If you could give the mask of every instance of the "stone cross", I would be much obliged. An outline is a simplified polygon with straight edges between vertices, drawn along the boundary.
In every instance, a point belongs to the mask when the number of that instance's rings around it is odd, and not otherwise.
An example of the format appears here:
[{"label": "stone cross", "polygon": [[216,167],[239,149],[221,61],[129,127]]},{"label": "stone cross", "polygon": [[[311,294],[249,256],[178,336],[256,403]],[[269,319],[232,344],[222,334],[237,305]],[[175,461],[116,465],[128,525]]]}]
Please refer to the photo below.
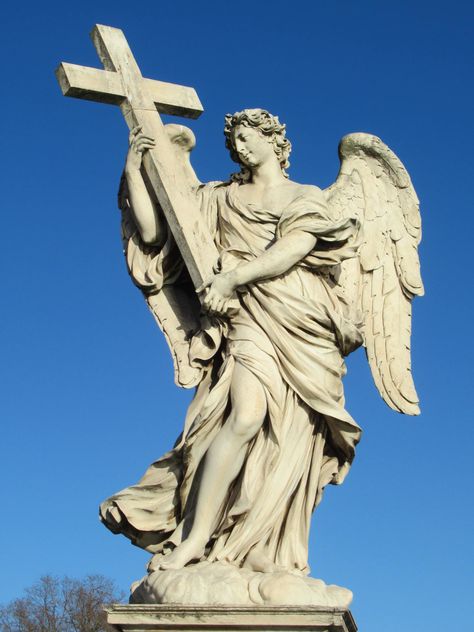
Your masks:
[{"label": "stone cross", "polygon": [[200,213],[197,203],[188,192],[189,184],[175,155],[174,149],[165,131],[159,112],[197,119],[203,109],[195,90],[188,87],[144,78],[134,58],[123,32],[119,29],[97,24],[91,33],[91,37],[105,70],[65,63],[61,63],[55,73],[64,95],[105,103],[119,105],[129,129],[140,125],[144,134],[155,139],[156,146],[144,153],[143,166],[186,264],[195,287],[199,286],[211,275],[218,253]]}]

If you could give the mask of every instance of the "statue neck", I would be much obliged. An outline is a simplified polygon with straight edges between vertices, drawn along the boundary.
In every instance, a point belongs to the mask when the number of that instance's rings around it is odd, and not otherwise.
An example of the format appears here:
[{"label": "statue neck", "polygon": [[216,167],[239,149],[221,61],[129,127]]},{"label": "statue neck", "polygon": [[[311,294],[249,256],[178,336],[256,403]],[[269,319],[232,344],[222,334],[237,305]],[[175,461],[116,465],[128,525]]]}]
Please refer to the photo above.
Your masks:
[{"label": "statue neck", "polygon": [[276,159],[273,161],[268,161],[252,168],[251,183],[260,187],[265,188],[279,184],[286,179],[282,172],[280,165]]}]

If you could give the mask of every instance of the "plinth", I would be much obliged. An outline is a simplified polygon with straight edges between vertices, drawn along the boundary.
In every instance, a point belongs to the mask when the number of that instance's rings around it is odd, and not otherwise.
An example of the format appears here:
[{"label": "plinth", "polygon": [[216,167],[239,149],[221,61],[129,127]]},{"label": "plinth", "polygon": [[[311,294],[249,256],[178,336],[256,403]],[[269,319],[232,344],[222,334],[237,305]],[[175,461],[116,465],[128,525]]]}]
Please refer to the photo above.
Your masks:
[{"label": "plinth", "polygon": [[149,605],[134,604],[130,605],[117,604],[106,608],[108,624],[118,632],[226,632],[230,631],[277,632],[357,632],[357,627],[349,610],[329,607],[263,606],[254,607],[240,606],[229,606],[175,605],[171,604]]}]

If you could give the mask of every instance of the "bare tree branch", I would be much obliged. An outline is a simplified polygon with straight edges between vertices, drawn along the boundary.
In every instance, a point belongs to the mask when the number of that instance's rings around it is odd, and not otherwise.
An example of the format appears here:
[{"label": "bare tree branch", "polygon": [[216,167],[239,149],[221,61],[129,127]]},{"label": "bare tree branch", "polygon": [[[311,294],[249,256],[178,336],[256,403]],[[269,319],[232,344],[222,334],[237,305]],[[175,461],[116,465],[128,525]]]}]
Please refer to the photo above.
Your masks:
[{"label": "bare tree branch", "polygon": [[104,605],[124,601],[124,594],[119,592],[113,581],[101,575],[90,575],[80,580],[67,577],[58,578],[46,574],[35,584],[24,591],[26,595],[0,607],[0,631],[5,632],[109,632],[113,629],[107,625],[103,609]]}]

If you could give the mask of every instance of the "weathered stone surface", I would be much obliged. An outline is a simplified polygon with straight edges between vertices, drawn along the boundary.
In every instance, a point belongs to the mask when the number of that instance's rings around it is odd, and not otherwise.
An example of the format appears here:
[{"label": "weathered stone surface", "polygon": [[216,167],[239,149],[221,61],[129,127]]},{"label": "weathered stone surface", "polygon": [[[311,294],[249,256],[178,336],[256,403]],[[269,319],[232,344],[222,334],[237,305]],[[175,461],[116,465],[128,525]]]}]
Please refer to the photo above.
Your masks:
[{"label": "weathered stone surface", "polygon": [[142,75],[122,31],[116,28],[97,24],[92,31],[91,36],[105,70],[64,63],[59,65],[56,74],[64,95],[89,100],[118,105],[130,130],[140,126],[144,133],[156,139],[156,146],[148,151],[144,160],[144,166],[151,188],[163,211],[176,241],[187,259],[188,269],[196,285],[200,285],[209,275],[219,255],[200,215],[198,206],[192,196],[188,195],[188,182],[177,159],[158,112],[196,118],[203,112],[202,106],[194,89],[179,85],[145,79]]},{"label": "weathered stone surface", "polygon": [[176,570],[152,571],[132,588],[131,602],[151,604],[188,604],[268,606],[287,606],[291,605],[336,607],[344,609],[348,608],[352,600],[352,591],[333,585],[327,585],[321,580],[283,571],[277,572],[256,572],[223,562],[208,563],[204,562]]},{"label": "weathered stone surface", "polygon": [[234,630],[249,630],[257,632],[357,632],[357,627],[350,612],[344,609],[330,608],[261,607],[257,608],[240,607],[166,606],[134,605],[114,605],[106,609],[108,622],[118,632],[163,632],[167,631],[184,632],[226,632]]},{"label": "weathered stone surface", "polygon": [[288,178],[290,143],[280,119],[259,107],[225,116],[226,147],[239,168],[226,182],[199,183],[189,159],[195,136],[185,126],[163,126],[157,110],[195,117],[201,108],[193,89],[144,79],[121,30],[97,25],[91,35],[105,71],[62,65],[57,74],[64,94],[119,105],[130,130],[129,147],[120,189],[124,244],[130,276],[142,291],[171,348],[180,385],[197,387],[179,438],[172,450],[152,464],[138,483],[120,491],[101,505],[101,518],[108,528],[153,554],[148,567],[149,575],[134,593],[135,600],[192,603],[292,604],[348,607],[350,592],[303,576],[308,572],[308,541],[311,516],[327,485],[342,483],[351,465],[362,430],[345,408],[343,393],[344,357],[364,344],[375,384],[387,405],[402,413],[419,414],[418,400],[410,370],[411,299],[423,293],[417,248],[422,233],[418,200],[404,165],[380,139],[368,134],[349,134],[339,144],[341,167],[335,183],[324,191]]}]

